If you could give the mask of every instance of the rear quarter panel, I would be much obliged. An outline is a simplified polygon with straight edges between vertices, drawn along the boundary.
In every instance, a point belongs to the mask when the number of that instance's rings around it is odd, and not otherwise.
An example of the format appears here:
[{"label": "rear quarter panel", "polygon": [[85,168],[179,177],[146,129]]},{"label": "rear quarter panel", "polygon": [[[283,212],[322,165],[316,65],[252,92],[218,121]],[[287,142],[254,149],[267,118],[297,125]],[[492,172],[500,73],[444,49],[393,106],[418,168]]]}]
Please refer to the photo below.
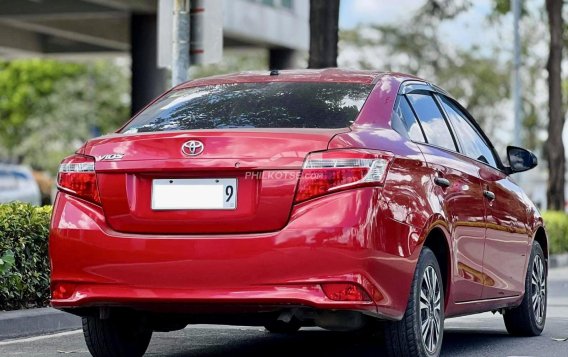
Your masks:
[{"label": "rear quarter panel", "polygon": [[330,143],[329,149],[352,147],[359,147],[393,153],[394,157],[390,164],[381,194],[378,198],[377,226],[378,232],[373,235],[374,246],[380,259],[389,260],[391,268],[396,274],[377,271],[375,279],[392,286],[391,291],[395,291],[389,303],[401,303],[405,308],[416,265],[424,240],[431,229],[436,226],[441,226],[445,230],[445,220],[438,197],[427,194],[431,191],[431,174],[418,147],[412,142],[407,141],[394,131],[389,129],[378,129],[367,127],[354,127],[352,132],[337,135]]}]

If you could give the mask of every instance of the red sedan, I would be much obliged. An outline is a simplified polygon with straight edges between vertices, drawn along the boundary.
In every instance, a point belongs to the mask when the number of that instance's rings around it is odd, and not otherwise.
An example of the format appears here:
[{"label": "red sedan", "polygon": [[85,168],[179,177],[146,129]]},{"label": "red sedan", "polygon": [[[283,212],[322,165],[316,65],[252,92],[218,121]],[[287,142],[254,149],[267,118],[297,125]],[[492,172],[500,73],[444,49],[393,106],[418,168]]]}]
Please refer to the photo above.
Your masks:
[{"label": "red sedan", "polygon": [[386,351],[393,356],[438,356],[441,350],[445,318],[487,311],[501,311],[510,334],[529,336],[541,334],[546,318],[547,237],[539,211],[509,175],[536,167],[536,156],[522,148],[508,147],[508,163],[502,163],[491,143],[468,112],[445,91],[421,79],[402,74],[330,69],[237,74],[196,80],[182,84],[159,97],[114,134],[91,140],[61,164],[50,235],[52,305],[82,317],[87,346],[94,356],[143,356],[154,331],[170,331],[201,323],[265,326],[269,332],[291,333],[306,325],[335,330],[361,329],[384,332]]}]

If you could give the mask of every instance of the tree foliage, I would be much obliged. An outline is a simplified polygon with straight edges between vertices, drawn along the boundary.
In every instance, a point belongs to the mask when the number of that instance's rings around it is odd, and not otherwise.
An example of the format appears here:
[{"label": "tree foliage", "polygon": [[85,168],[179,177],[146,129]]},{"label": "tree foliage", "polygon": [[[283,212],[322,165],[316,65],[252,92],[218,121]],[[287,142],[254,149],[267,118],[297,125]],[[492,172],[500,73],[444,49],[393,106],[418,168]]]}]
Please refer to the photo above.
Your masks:
[{"label": "tree foliage", "polygon": [[426,23],[424,12],[420,12],[405,24],[361,26],[355,29],[341,32],[340,48],[341,46],[340,64],[344,66],[369,69],[406,72],[431,80],[445,89],[463,104],[486,130],[493,131],[497,129],[504,119],[505,114],[501,108],[504,102],[508,100],[510,75],[506,64],[500,63],[496,57],[483,55],[479,49],[473,48],[466,50],[449,46],[440,39],[437,25],[431,22]]},{"label": "tree foliage", "polygon": [[440,21],[454,18],[471,7],[473,3],[472,0],[428,0],[418,13],[418,17],[426,17],[429,22],[434,19]]},{"label": "tree foliage", "polygon": [[[567,86],[562,74],[563,49],[568,40],[563,14],[564,0],[546,0],[541,2],[546,12],[546,19],[548,26],[548,59],[545,65],[548,73],[548,119],[546,124],[548,133],[548,137],[544,143],[543,152],[547,160],[549,175],[547,191],[548,208],[555,210],[565,210],[565,170],[566,162],[563,138],[563,129],[565,124],[566,102],[567,96],[563,95]],[[495,14],[502,15],[511,12],[511,0],[494,0]],[[527,113],[525,104],[524,123],[529,125],[538,126],[538,120],[535,116],[536,108],[530,107]],[[530,18],[527,8],[527,1],[523,1],[522,15]],[[534,142],[534,134],[528,130],[527,141],[530,143]],[[539,70],[525,66],[525,70],[533,74]],[[523,57],[530,56],[530,52],[524,52]],[[527,37],[534,36],[529,32],[525,31]],[[542,21],[545,19],[536,19]]]},{"label": "tree foliage", "polygon": [[29,117],[34,114],[39,102],[46,96],[52,93],[56,84],[60,79],[77,77],[82,70],[80,65],[69,63],[63,64],[55,61],[34,59],[35,60],[18,60],[7,62],[0,62],[0,135],[2,147],[5,151],[5,155],[9,157],[13,156],[14,151],[27,133],[26,123]]},{"label": "tree foliage", "polygon": [[54,171],[59,161],[65,156],[73,152],[85,140],[96,135],[114,130],[129,117],[129,94],[127,69],[119,67],[108,61],[99,61],[83,63],[76,63],[42,59],[19,60],[0,62],[0,159],[29,164],[39,169],[47,169]]}]

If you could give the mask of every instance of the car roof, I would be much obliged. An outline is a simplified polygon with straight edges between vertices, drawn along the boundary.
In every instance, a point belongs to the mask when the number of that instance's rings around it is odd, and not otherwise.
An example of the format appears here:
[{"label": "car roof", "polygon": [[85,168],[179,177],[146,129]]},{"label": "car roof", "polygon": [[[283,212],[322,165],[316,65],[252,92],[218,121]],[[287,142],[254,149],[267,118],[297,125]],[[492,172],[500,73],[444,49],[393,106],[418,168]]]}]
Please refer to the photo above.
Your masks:
[{"label": "car roof", "polygon": [[394,72],[384,72],[373,70],[358,70],[334,68],[327,68],[323,69],[298,69],[292,70],[264,71],[255,71],[243,72],[207,77],[185,82],[173,89],[181,89],[201,86],[232,83],[277,82],[275,81],[290,82],[339,82],[350,83],[373,84],[385,77],[401,82],[408,80],[422,80],[414,76],[406,74]]}]

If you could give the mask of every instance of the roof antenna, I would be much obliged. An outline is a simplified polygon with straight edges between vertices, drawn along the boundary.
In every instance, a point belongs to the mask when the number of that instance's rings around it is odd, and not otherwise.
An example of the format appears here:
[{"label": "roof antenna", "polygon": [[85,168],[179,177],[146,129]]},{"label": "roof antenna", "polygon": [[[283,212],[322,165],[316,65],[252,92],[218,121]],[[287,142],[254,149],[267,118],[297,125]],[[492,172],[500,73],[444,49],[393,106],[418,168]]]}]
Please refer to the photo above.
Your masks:
[{"label": "roof antenna", "polygon": [[270,76],[275,76],[279,75],[279,71],[276,69],[274,69],[270,71]]}]

